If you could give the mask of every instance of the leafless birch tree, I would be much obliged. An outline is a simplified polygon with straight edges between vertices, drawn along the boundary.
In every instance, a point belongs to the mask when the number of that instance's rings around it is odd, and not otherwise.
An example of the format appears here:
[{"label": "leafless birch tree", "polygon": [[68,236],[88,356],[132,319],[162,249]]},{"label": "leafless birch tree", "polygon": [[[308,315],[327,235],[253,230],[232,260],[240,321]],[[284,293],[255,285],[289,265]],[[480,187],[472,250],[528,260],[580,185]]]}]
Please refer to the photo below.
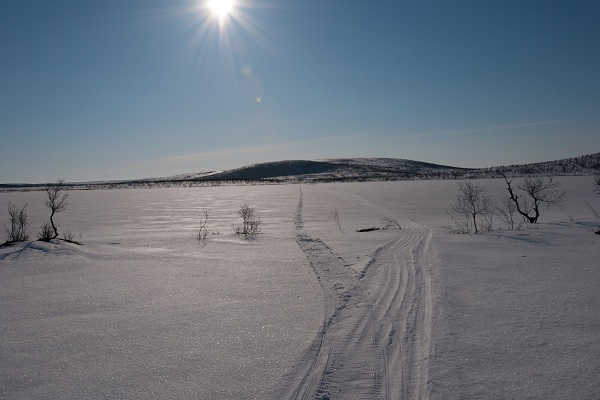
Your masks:
[{"label": "leafless birch tree", "polygon": [[471,225],[477,234],[480,230],[477,222],[483,223],[484,230],[491,230],[492,220],[495,206],[494,201],[488,198],[484,195],[485,189],[480,184],[469,181],[458,182],[458,192],[456,202],[452,207],[452,211],[464,217],[464,220],[457,219],[452,213],[448,213],[452,219],[456,226],[453,232],[462,233],[470,233]]},{"label": "leafless birch tree", "polygon": [[522,194],[516,194],[512,186],[512,180],[505,176],[504,177],[509,192],[510,198],[514,203],[518,212],[531,223],[537,223],[540,214],[539,210],[541,205],[545,205],[549,207],[552,205],[560,205],[566,196],[566,192],[560,188],[559,182],[555,180],[552,175],[536,175],[523,178],[517,187],[526,194],[524,198]]},{"label": "leafless birch tree", "polygon": [[58,181],[46,184],[46,192],[49,199],[44,203],[51,211],[50,219],[50,223],[54,233],[50,239],[58,238],[58,232],[57,227],[53,219],[56,213],[59,213],[65,210],[68,205],[68,201],[67,200],[69,196],[68,193],[64,193],[65,189],[65,183],[64,179],[59,179]]}]

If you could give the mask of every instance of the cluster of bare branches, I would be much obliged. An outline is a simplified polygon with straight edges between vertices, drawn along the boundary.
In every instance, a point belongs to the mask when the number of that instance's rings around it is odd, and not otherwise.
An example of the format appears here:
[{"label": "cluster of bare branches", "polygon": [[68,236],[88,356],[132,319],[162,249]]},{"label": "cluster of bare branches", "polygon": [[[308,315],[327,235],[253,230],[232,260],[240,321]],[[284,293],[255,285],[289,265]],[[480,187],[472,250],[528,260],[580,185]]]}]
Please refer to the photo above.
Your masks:
[{"label": "cluster of bare branches", "polygon": [[8,205],[8,210],[10,218],[10,227],[5,226],[6,234],[7,232],[6,243],[26,241],[29,239],[29,235],[27,231],[28,227],[30,224],[26,211],[27,203],[24,204],[23,207],[19,208],[10,201]]},{"label": "cluster of bare branches", "polygon": [[49,241],[54,238],[54,232],[52,226],[49,222],[45,221],[41,224],[40,230],[37,235],[39,240],[44,241]]},{"label": "cluster of bare branches", "polygon": [[[260,227],[262,223],[260,216],[256,214],[255,208],[244,202],[240,207],[237,212],[238,217],[242,219],[241,224],[237,225],[233,224],[232,227],[235,235],[243,235],[248,238],[260,233]],[[194,235],[195,239],[202,243],[205,243],[209,235],[219,235],[218,231],[209,230],[208,223],[211,215],[211,211],[208,207],[202,206],[201,211],[202,215],[199,228]]]},{"label": "cluster of bare branches", "polygon": [[470,233],[473,228],[476,234],[480,231],[490,231],[492,227],[495,208],[495,202],[484,195],[485,188],[479,184],[470,181],[458,182],[458,192],[456,202],[452,207],[452,210],[447,212],[454,224],[445,228],[453,233]]},{"label": "cluster of bare branches", "polygon": [[[55,214],[62,212],[67,208],[68,204],[67,200],[69,195],[65,192],[66,188],[64,179],[60,179],[55,182],[48,183],[45,188],[47,196],[45,204],[50,210],[50,222],[44,221],[37,235],[39,240],[48,241],[57,238],[59,235],[57,225],[54,220]],[[25,241],[29,240],[29,236],[27,229],[30,224],[26,211],[27,203],[21,208],[19,208],[11,202],[9,202],[8,209],[11,221],[11,228],[5,227],[7,234],[7,243]],[[69,231],[63,234],[63,240],[78,243],[73,240],[76,235]]]},{"label": "cluster of bare branches", "polygon": [[500,220],[508,230],[521,229],[522,223],[516,219],[516,204],[511,200],[510,196],[505,196],[507,197],[502,197],[500,201],[501,205],[496,207],[496,214]]},{"label": "cluster of bare branches", "polygon": [[200,228],[198,230],[195,235],[197,240],[202,241],[206,240],[206,239],[208,235],[208,230],[206,226],[208,222],[210,212],[208,208],[206,207],[202,207],[201,209],[203,217],[203,219],[200,224]]},{"label": "cluster of bare branches", "polygon": [[220,233],[217,231],[209,231],[207,225],[210,217],[211,211],[208,207],[203,206],[201,207],[202,217],[199,229],[195,232],[195,237],[199,242],[205,243],[209,234],[213,235],[217,235]]},{"label": "cluster of bare branches", "polygon": [[[79,241],[80,239],[81,241],[82,233],[80,232],[77,234],[73,233],[75,232],[68,231],[67,232],[63,232],[62,237],[63,240],[69,242],[75,243],[76,244],[80,244]],[[75,240],[77,237],[77,241]]]},{"label": "cluster of bare branches", "polygon": [[234,230],[235,234],[248,236],[252,236],[260,232],[260,226],[262,222],[260,217],[255,212],[255,207],[252,207],[246,203],[242,204],[238,211],[238,216],[243,220],[241,225],[234,226]]}]

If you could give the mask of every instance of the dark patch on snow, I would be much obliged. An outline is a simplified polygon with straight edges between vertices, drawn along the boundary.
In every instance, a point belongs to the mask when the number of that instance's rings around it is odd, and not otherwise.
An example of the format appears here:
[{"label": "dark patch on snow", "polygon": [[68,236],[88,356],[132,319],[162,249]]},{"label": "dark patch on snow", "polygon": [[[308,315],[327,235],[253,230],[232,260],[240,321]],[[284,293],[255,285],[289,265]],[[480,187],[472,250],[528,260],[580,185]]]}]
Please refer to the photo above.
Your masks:
[{"label": "dark patch on snow", "polygon": [[369,232],[381,230],[381,228],[377,227],[372,227],[368,228],[364,228],[356,230],[356,232]]}]

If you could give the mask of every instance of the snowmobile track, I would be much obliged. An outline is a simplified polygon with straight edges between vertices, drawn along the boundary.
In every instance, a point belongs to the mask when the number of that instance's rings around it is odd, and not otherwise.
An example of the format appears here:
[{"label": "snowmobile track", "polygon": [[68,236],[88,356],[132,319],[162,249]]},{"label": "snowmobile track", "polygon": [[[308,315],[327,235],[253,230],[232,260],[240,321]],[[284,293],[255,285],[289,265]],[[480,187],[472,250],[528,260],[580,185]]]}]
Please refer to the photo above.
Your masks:
[{"label": "snowmobile track", "polygon": [[342,258],[321,240],[310,236],[305,230],[302,221],[302,189],[295,217],[296,241],[305,255],[321,287],[324,298],[323,320],[320,330],[293,370],[285,375],[281,398],[310,399],[420,399],[428,397],[428,363],[430,358],[432,305],[431,278],[428,262],[431,232],[418,224],[411,223],[398,233],[395,240],[374,250],[361,272],[357,273],[345,264]]}]

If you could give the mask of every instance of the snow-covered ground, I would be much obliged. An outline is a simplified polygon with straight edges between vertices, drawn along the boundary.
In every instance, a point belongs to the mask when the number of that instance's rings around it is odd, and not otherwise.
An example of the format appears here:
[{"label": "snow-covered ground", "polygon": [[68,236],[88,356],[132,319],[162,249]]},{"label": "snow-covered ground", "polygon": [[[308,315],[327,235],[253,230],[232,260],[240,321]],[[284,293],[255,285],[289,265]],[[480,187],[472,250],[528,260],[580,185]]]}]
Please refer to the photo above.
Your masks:
[{"label": "snow-covered ground", "polygon": [[[543,209],[539,225],[512,231],[501,231],[480,235],[452,235],[441,227],[450,223],[447,213],[456,196],[456,181],[375,182],[304,185],[182,188],[70,192],[69,207],[56,217],[62,231],[81,232],[83,247],[63,242],[32,242],[0,248],[0,399],[178,398],[243,399],[317,398],[330,399],[410,398],[465,399],[481,398],[596,399],[600,397],[600,265],[600,236],[591,233],[591,225],[600,225],[585,208],[586,201],[600,208],[600,196],[594,196],[591,177],[565,177],[560,180],[569,193],[563,208]],[[42,192],[0,193],[0,224],[8,224],[7,203],[28,204],[32,237],[48,214]],[[254,205],[263,220],[262,233],[252,240],[232,235],[238,207],[244,202]],[[203,205],[211,209],[208,230],[217,233],[201,244],[193,237],[200,224]],[[381,226],[382,217],[395,218],[404,228],[357,233],[357,229]],[[483,180],[491,197],[506,195],[502,180]],[[331,216],[338,210],[341,232]]]}]

